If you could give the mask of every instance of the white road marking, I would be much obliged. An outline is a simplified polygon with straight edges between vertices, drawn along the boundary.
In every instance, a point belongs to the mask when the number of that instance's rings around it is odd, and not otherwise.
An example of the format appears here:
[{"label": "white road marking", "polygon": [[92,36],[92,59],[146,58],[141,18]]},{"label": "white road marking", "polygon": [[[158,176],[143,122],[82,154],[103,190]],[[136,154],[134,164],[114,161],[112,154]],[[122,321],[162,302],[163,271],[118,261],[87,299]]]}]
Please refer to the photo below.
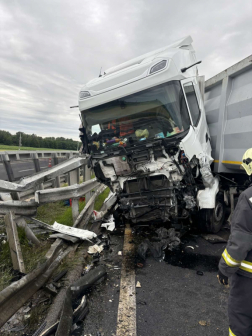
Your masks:
[{"label": "white road marking", "polygon": [[[17,171],[20,172],[27,172],[25,171],[36,170],[33,168],[24,170]],[[42,169],[47,168],[49,167],[40,167]]]},{"label": "white road marking", "polygon": [[22,170],[18,171],[20,172],[24,172],[32,170],[36,170],[33,168],[30,169]]},{"label": "white road marking", "polygon": [[129,243],[132,238],[132,231],[129,225],[125,229],[124,240],[123,255],[121,275],[120,292],[118,311],[117,322],[117,329],[116,336],[136,336],[136,305],[135,280],[134,257],[134,244]]}]

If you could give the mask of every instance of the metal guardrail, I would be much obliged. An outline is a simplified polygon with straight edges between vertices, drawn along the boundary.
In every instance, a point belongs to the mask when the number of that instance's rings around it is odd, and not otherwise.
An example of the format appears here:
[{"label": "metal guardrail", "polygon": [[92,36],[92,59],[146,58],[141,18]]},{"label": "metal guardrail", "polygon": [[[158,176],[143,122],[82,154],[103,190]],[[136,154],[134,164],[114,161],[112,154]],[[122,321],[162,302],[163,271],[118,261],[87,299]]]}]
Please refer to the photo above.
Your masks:
[{"label": "metal guardrail", "polygon": [[79,154],[79,152],[75,151],[4,151],[0,151],[0,179],[8,180],[12,182],[16,180],[21,177],[27,176],[40,171],[45,168],[54,166],[61,162]]},{"label": "metal guardrail", "polygon": [[[20,225],[20,214],[25,227],[25,215],[30,218],[36,214],[37,207],[41,204],[72,198],[72,205],[73,227],[79,229],[86,229],[88,223],[94,208],[94,204],[97,196],[105,190],[107,186],[100,184],[96,179],[91,179],[91,170],[87,167],[88,159],[82,156],[79,156],[58,164],[52,168],[40,171],[31,176],[23,178],[17,182],[0,180],[0,197],[2,192],[5,196],[5,199],[11,198],[13,199],[0,202],[0,214],[6,214],[5,221],[10,227],[8,240],[11,248],[15,256],[16,265],[20,265],[20,259],[22,262],[22,256],[19,258],[16,248],[18,240],[18,236],[11,233],[15,231],[15,224]],[[69,240],[69,235],[62,233],[54,235],[57,239],[52,245],[46,256],[47,261],[36,269],[0,292],[0,329],[8,320],[23,304],[29,300],[31,296],[45,284],[64,257],[68,255],[70,251],[74,250],[79,242],[79,237],[71,237],[71,241],[73,245],[67,247],[62,241]],[[57,187],[57,180],[63,174],[68,174],[68,180],[69,186],[61,188]],[[112,195],[108,200],[104,213],[110,210],[116,202],[116,195]],[[20,200],[20,193],[33,192],[34,198],[30,200]],[[84,209],[79,213],[79,198],[85,195],[86,201]],[[46,184],[53,180],[55,181],[56,188],[48,189],[43,189]],[[79,184],[80,170],[85,181]],[[20,271],[20,266],[15,267]],[[46,224],[40,222],[40,224],[46,226]]]},{"label": "metal guardrail", "polygon": [[[0,180],[0,191],[11,192],[17,192],[24,191],[35,186],[39,184],[53,179],[59,176],[77,169],[87,164],[87,159],[82,157],[76,157],[78,158],[73,158],[63,162],[51,168],[46,169],[28,177],[22,178],[18,183],[14,182]],[[75,182],[78,183],[78,177]]]}]

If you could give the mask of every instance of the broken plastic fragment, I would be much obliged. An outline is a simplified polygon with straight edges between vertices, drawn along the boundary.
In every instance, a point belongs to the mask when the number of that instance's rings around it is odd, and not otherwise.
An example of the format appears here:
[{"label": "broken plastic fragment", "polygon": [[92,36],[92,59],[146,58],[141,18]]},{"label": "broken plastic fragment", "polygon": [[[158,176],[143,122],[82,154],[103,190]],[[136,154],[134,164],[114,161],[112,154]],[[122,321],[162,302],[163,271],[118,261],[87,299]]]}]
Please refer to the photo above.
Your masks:
[{"label": "broken plastic fragment", "polygon": [[110,231],[114,231],[115,227],[115,223],[113,215],[112,215],[108,218],[107,222],[103,223],[101,226],[101,227],[105,227],[106,229]]},{"label": "broken plastic fragment", "polygon": [[89,255],[90,254],[94,254],[98,252],[99,253],[103,251],[103,245],[97,246],[99,245],[92,245],[94,246],[90,246],[88,250]]},{"label": "broken plastic fragment", "polygon": [[138,281],[137,280],[136,287],[137,288],[141,288],[141,283]]},{"label": "broken plastic fragment", "polygon": [[56,231],[72,236],[85,240],[90,240],[96,237],[97,236],[94,232],[86,230],[76,228],[67,226],[59,223],[57,223],[56,220],[52,226],[52,228]]}]

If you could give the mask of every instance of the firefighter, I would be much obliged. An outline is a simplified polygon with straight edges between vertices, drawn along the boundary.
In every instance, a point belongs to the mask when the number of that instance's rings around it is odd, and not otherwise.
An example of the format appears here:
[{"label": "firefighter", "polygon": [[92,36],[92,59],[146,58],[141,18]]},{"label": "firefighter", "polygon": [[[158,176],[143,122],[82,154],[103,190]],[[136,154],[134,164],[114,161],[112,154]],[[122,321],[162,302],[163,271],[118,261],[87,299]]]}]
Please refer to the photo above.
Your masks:
[{"label": "firefighter", "polygon": [[[226,285],[230,284],[230,292],[228,304],[229,326],[229,336],[252,336],[252,186],[250,185],[246,190],[242,192],[239,198],[232,217],[231,233],[225,250],[219,263],[219,271],[217,276],[219,281],[222,285]],[[246,151],[243,157],[242,167],[245,169],[246,173],[250,176],[252,175],[252,148]]]}]

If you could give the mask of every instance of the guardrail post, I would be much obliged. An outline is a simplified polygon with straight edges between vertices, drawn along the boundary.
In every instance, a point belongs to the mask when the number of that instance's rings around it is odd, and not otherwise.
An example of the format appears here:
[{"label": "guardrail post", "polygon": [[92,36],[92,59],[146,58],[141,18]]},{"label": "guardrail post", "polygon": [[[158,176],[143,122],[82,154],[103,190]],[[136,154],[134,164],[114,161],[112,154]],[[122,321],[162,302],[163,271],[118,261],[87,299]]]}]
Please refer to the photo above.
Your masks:
[{"label": "guardrail post", "polygon": [[[84,168],[84,172],[83,181],[87,181],[91,179],[91,169],[87,167],[89,166],[85,165]],[[88,202],[91,197],[91,192],[88,192],[85,196],[86,203]]]},{"label": "guardrail post", "polygon": [[[53,154],[52,154],[54,166],[58,164],[59,163],[59,159],[58,158],[57,153]],[[60,176],[57,176],[55,179],[56,188],[60,188]]]},{"label": "guardrail post", "polygon": [[9,158],[9,155],[7,154],[1,154],[1,158],[3,162],[8,178],[8,179],[10,182],[14,182],[15,178],[14,180],[14,175],[11,165]]},{"label": "guardrail post", "polygon": [[5,219],[6,231],[10,249],[13,266],[13,269],[18,270],[23,273],[25,273],[25,268],[22,253],[18,235],[16,224],[13,218],[13,214],[11,212],[5,215]]},{"label": "guardrail post", "polygon": [[[73,224],[77,218],[79,214],[79,199],[77,198],[73,198],[72,201],[72,212]],[[77,169],[74,170],[69,172],[69,185],[71,185],[78,184],[78,180],[79,180],[78,176],[79,174],[79,170]]]},{"label": "guardrail post", "polygon": [[[31,153],[32,161],[33,159],[34,167],[36,172],[40,172],[41,171],[40,164],[39,160],[38,155],[37,153]],[[44,189],[44,187],[42,183],[40,184],[39,185],[39,189],[42,190]]]},{"label": "guardrail post", "polygon": [[41,170],[40,165],[39,159],[38,158],[38,154],[36,153],[32,153],[31,155],[33,160],[35,171],[38,172]]}]

